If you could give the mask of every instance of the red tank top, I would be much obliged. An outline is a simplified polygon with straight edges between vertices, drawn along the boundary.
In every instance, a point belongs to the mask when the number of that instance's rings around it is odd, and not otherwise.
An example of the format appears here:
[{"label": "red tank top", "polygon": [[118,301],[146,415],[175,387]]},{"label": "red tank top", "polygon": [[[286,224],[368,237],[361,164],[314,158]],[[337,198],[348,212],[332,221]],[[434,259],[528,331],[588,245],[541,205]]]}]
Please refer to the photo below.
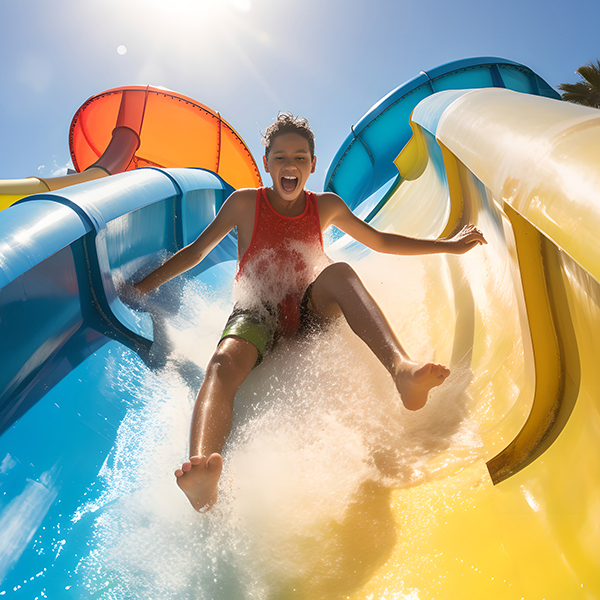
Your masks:
[{"label": "red tank top", "polygon": [[250,284],[256,286],[256,291],[262,302],[278,308],[278,332],[284,335],[293,335],[300,327],[300,304],[305,291],[325,265],[326,256],[323,250],[323,243],[316,194],[306,190],[306,207],[300,215],[292,217],[283,216],[273,208],[268,200],[266,188],[258,188],[257,193],[254,227],[250,245],[238,264],[236,281],[248,280]]}]

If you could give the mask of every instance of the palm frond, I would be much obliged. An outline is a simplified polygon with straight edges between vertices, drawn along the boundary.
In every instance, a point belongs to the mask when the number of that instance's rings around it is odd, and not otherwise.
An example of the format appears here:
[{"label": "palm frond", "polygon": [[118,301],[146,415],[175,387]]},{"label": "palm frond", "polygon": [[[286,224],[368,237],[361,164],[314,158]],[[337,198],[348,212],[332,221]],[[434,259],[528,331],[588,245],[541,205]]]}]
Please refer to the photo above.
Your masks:
[{"label": "palm frond", "polygon": [[594,88],[600,90],[600,61],[597,61],[597,63],[595,66],[592,61],[588,64],[580,67],[575,71]]},{"label": "palm frond", "polygon": [[572,84],[567,83],[558,85],[558,89],[562,91],[562,99],[574,103],[586,106],[600,109],[600,61],[596,61],[596,65],[592,62],[586,65],[579,67],[576,71],[584,80]]}]

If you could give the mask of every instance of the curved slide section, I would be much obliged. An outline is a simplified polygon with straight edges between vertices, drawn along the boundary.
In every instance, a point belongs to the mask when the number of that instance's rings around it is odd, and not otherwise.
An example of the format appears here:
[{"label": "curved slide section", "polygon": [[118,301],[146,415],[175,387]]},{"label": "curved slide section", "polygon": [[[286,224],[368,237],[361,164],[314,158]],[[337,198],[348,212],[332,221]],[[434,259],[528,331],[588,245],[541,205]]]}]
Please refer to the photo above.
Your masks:
[{"label": "curved slide section", "polygon": [[[49,389],[48,374],[56,371],[56,362],[64,362],[66,354],[72,370],[89,353],[112,338],[145,356],[153,341],[153,328],[149,314],[129,307],[118,298],[116,286],[135,275],[140,263],[151,262],[162,252],[174,252],[194,240],[212,219],[232,188],[216,175],[207,171],[186,169],[165,171],[147,167],[126,175],[114,176],[105,182],[92,182],[69,188],[63,192],[31,196],[3,212],[2,328],[3,355],[8,359],[4,362],[0,427],[4,430],[35,403]],[[234,243],[227,238],[222,244],[228,261],[235,259]],[[220,256],[223,250],[216,250],[213,255]],[[22,340],[15,349],[15,339]],[[212,264],[210,258],[203,269]],[[66,374],[61,367],[60,378]],[[78,349],[71,353],[71,345]]]},{"label": "curved slide section", "polygon": [[0,180],[0,210],[29,195],[57,190],[110,175],[147,166],[166,168],[179,167],[208,168],[236,187],[256,187],[261,185],[261,177],[250,151],[235,130],[218,113],[186,96],[166,89],[149,86],[128,86],[108,90],[89,98],[77,111],[73,118],[69,133],[69,144],[75,172],[62,177],[44,178],[31,177],[18,180]]},{"label": "curved slide section", "polygon": [[[330,171],[329,189],[364,189],[355,196],[354,204],[376,227],[412,235],[446,236],[471,221],[484,231],[490,244],[481,252],[441,260],[434,270],[427,260],[428,318],[454,323],[453,331],[434,335],[438,350],[447,338],[446,360],[455,371],[467,366],[470,374],[468,409],[480,439],[471,449],[472,464],[460,463],[440,477],[432,475],[426,484],[394,492],[395,522],[403,538],[367,585],[351,598],[378,597],[393,590],[402,597],[495,598],[595,598],[600,596],[600,558],[594,541],[599,521],[599,423],[598,386],[594,357],[598,355],[598,249],[594,238],[600,211],[600,169],[595,158],[600,150],[600,122],[597,110],[577,106],[506,85],[477,89],[448,89],[429,94],[411,108],[409,144],[395,146],[376,130],[402,119],[402,103],[411,103],[412,85],[398,89],[388,103],[381,102],[357,125]],[[451,446],[435,458],[442,473],[458,452]]]},{"label": "curved slide section", "polygon": [[[89,589],[72,579],[92,531],[88,520],[73,528],[72,517],[97,481],[103,463],[114,445],[117,431],[134,393],[119,389],[117,373],[131,360],[138,356],[157,366],[149,351],[156,329],[148,314],[123,303],[115,291],[126,279],[139,277],[163,260],[165,252],[173,252],[194,240],[213,218],[232,188],[215,174],[203,170],[146,168],[55,192],[29,197],[2,212],[2,262],[0,298],[0,341],[3,357],[0,416],[2,458],[0,474],[3,498],[0,510],[0,576],[3,594],[13,593],[28,598],[44,593],[64,598],[91,597]],[[235,242],[227,237],[196,270],[216,289],[235,256]],[[156,301],[170,305],[166,312],[177,312],[176,301],[167,289]],[[68,542],[69,551],[61,552]]]},{"label": "curved slide section", "polygon": [[331,257],[351,262],[376,297],[413,357],[448,363],[453,374],[422,411],[413,414],[400,408],[386,374],[342,326],[308,347],[278,349],[242,387],[219,508],[198,518],[172,483],[172,466],[184,456],[191,401],[229,308],[235,258],[235,241],[229,237],[186,280],[167,284],[143,307],[127,296],[126,281],[136,280],[203,230],[232,189],[213,173],[192,169],[141,169],[27,199],[0,213],[3,244],[0,322],[3,360],[0,453],[0,592],[7,597],[114,598],[478,598],[595,598],[600,596],[599,413],[597,397],[598,266],[593,238],[600,212],[598,156],[598,111],[561,103],[539,77],[522,65],[494,59],[479,59],[442,66],[393,91],[357,124],[331,167],[327,183],[378,228],[419,236],[445,236],[468,221],[478,224],[490,243],[463,256],[391,257],[376,255],[335,233],[328,236]]}]

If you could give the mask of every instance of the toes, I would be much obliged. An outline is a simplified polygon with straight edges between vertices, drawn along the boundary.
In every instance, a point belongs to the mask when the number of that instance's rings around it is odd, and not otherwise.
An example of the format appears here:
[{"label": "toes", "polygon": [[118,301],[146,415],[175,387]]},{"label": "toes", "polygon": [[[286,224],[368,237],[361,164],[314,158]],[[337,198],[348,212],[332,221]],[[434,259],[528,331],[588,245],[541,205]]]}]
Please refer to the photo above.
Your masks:
[{"label": "toes", "polygon": [[450,374],[450,370],[446,367],[440,364],[436,364],[432,366],[432,372],[440,378],[445,378]]},{"label": "toes", "polygon": [[175,475],[177,478],[181,477],[186,473],[192,470],[192,468],[202,464],[206,465],[207,461],[206,457],[198,456],[193,456],[187,461],[183,463],[181,467],[175,471]]},{"label": "toes", "polygon": [[214,453],[208,458],[206,466],[211,471],[221,471],[223,464],[223,460],[221,455]]}]

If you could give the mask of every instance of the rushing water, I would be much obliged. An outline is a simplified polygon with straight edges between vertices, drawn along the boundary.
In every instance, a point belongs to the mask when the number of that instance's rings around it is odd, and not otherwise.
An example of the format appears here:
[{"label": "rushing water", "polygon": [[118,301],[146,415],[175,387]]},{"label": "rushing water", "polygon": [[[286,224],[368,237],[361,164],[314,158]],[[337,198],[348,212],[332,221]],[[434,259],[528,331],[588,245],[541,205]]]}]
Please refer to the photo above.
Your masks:
[{"label": "rushing water", "polygon": [[[92,512],[95,521],[90,553],[81,560],[76,573],[97,599],[199,599],[214,600],[345,597],[382,560],[398,535],[389,510],[389,490],[411,486],[437,476],[476,455],[481,444],[469,418],[469,365],[454,365],[450,379],[433,393],[427,407],[413,414],[404,409],[389,375],[344,322],[309,340],[282,342],[250,376],[237,394],[234,428],[225,450],[219,502],[208,514],[196,514],[176,485],[173,471],[187,456],[191,412],[204,370],[232,305],[230,299],[211,295],[199,282],[189,282],[181,292],[181,309],[163,322],[154,352],[162,355],[151,370],[138,361],[118,360],[119,381],[140,380],[134,391],[136,401],[121,424],[115,444],[99,475],[105,486],[99,497],[80,506],[74,520]],[[421,262],[394,261],[376,266],[365,260],[360,271],[386,311],[391,310],[390,320],[416,359],[432,360],[436,351],[424,304],[428,291]],[[374,547],[372,537],[378,532],[381,547]],[[435,460],[443,451],[444,461]]]}]

